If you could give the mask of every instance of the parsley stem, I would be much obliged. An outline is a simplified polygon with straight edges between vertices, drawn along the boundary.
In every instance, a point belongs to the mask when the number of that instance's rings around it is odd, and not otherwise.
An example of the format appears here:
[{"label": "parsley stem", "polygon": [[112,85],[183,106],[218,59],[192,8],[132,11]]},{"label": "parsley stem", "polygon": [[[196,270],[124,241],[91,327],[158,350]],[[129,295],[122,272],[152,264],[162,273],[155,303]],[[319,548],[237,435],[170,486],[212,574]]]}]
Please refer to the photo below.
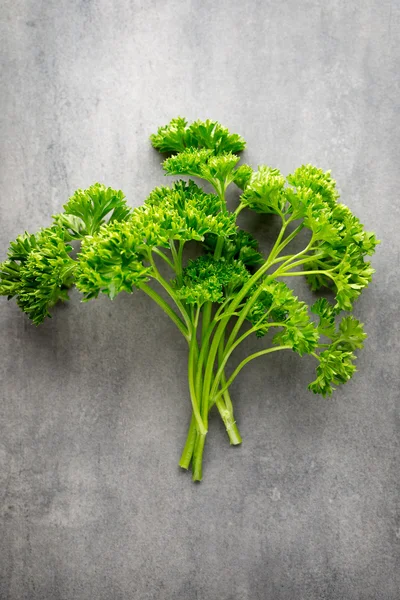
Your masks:
[{"label": "parsley stem", "polygon": [[[232,303],[231,310],[235,304],[240,302],[250,288],[274,263],[281,250],[297,235],[302,228],[300,224],[282,243],[281,241],[287,227],[291,220],[284,221],[280,232],[267,260],[260,268],[250,279]],[[229,349],[231,345],[236,338],[239,331],[251,308],[263,290],[260,286],[247,301],[231,333],[226,346]],[[273,274],[274,277],[279,276],[284,267],[290,264],[293,259],[299,258],[312,248],[313,238],[310,241],[304,250],[295,255],[289,256],[287,260]]]},{"label": "parsley stem", "polygon": [[[300,232],[304,227],[304,223],[302,222],[293,230],[291,234],[290,234],[285,238],[283,240],[280,245],[278,249],[278,255]],[[287,220],[287,224],[293,220],[294,219],[290,218]]]},{"label": "parsley stem", "polygon": [[198,433],[196,439],[196,441],[192,461],[192,481],[202,481],[202,460],[205,442],[206,434]]},{"label": "parsley stem", "polygon": [[327,276],[334,281],[335,279],[329,272],[328,270],[312,270],[310,271],[286,272],[280,274],[281,276],[288,277],[306,275],[311,275],[316,274],[321,275],[325,275]]},{"label": "parsley stem", "polygon": [[[286,268],[288,267],[291,269],[295,267],[300,266],[307,263],[308,262],[313,262],[319,258],[317,257],[321,257],[325,256],[324,252],[319,254],[313,255],[305,257],[304,258],[293,263],[288,261],[287,260],[287,264]],[[274,272],[274,276],[278,276],[279,272],[281,271],[281,267],[280,267]],[[297,256],[293,256],[293,261],[296,257]],[[283,269],[283,273],[286,270],[284,269]],[[283,268],[283,264],[282,267]]]},{"label": "parsley stem", "polygon": [[176,270],[175,269],[174,265],[170,260],[162,251],[157,248],[153,248],[153,252],[162,258],[169,266],[172,270]]},{"label": "parsley stem", "polygon": [[[210,397],[212,398],[215,396],[219,382],[224,371],[225,366],[230,356],[237,346],[245,339],[250,335],[256,331],[257,327],[253,327],[247,331],[239,338],[235,342],[231,344],[229,348],[225,353],[222,359],[218,370],[216,376],[215,374],[214,383],[210,393]],[[226,386],[226,381],[224,386],[221,380],[221,389],[224,389]]]},{"label": "parsley stem", "polygon": [[[234,419],[232,411],[228,410],[222,400],[221,396],[219,396],[215,403],[216,403],[218,409],[224,423],[226,430],[228,434],[231,445],[239,445],[242,441],[241,436]],[[227,391],[223,392],[224,398]]]},{"label": "parsley stem", "polygon": [[208,432],[206,426],[204,423],[200,412],[198,400],[196,396],[195,383],[195,356],[198,350],[197,345],[197,341],[196,336],[194,331],[191,337],[189,349],[188,370],[188,376],[190,396],[192,404],[193,412],[197,425],[199,433],[204,435]]},{"label": "parsley stem", "polygon": [[189,468],[191,462],[196,440],[197,435],[196,420],[194,414],[192,413],[189,429],[185,445],[179,462],[179,466],[185,469]]},{"label": "parsley stem", "polygon": [[173,259],[173,267],[175,272],[176,272],[178,284],[182,282],[182,256],[183,246],[181,241],[179,251],[178,253],[175,246],[175,240],[171,239],[169,243],[170,248]]},{"label": "parsley stem", "polygon": [[[283,220],[283,224],[276,241],[266,262],[260,268],[247,282],[232,301],[229,308],[231,312],[237,308],[243,299],[253,286],[264,274],[270,266],[272,262],[275,258],[281,241],[289,221]],[[203,385],[203,398],[209,396],[213,369],[217,351],[223,333],[230,319],[230,316],[221,318],[221,319],[213,338],[206,366]],[[251,297],[242,310],[240,316],[228,341],[228,346],[231,344],[240,328],[251,306],[254,301]],[[223,395],[220,391],[219,395]]]},{"label": "parsley stem", "polygon": [[226,389],[231,385],[236,377],[245,365],[252,360],[260,356],[274,352],[287,349],[291,349],[291,346],[278,346],[259,351],[245,358],[236,368],[226,384],[216,395],[213,400],[215,403],[219,399]]},{"label": "parsley stem", "polygon": [[245,208],[245,205],[241,203],[240,203],[234,212],[234,213],[237,217],[244,208]]},{"label": "parsley stem", "polygon": [[192,324],[189,316],[184,306],[181,301],[177,297],[173,290],[166,280],[162,277],[157,268],[154,261],[151,250],[148,255],[153,271],[153,276],[164,289],[171,298],[175,303],[177,307],[180,311],[183,318],[187,326],[189,332],[193,331],[192,330]]},{"label": "parsley stem", "polygon": [[[241,443],[242,439],[234,418],[233,407],[228,389],[226,389],[223,394],[223,401],[221,397],[217,403],[217,407],[225,425],[228,436],[231,444],[236,445]],[[226,360],[224,360],[225,331],[218,346],[218,363],[219,369],[214,379],[214,386],[215,382],[223,388],[226,384],[225,368]],[[220,373],[219,380],[220,378],[220,384],[218,381],[218,373]]]},{"label": "parsley stem", "polygon": [[175,312],[163,298],[154,290],[146,284],[141,284],[140,289],[144,292],[156,302],[172,320],[181,332],[187,341],[189,341],[189,334],[188,330],[183,322]]}]

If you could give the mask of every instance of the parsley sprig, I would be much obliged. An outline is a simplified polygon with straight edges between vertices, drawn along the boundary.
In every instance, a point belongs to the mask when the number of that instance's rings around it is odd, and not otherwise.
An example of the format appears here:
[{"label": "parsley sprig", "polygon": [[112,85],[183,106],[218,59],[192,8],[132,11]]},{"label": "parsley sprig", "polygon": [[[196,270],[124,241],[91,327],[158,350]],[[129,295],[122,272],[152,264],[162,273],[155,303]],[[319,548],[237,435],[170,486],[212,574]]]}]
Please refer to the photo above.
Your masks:
[{"label": "parsley sprig", "polygon": [[[130,209],[122,192],[97,183],[85,190],[77,190],[53,220],[53,225],[34,234],[24,233],[11,243],[7,258],[0,266],[0,293],[10,298],[15,297],[19,306],[35,324],[41,324],[58,301],[68,301],[68,290],[74,284],[87,302],[105,293],[111,300],[121,292],[131,293],[136,289],[146,293],[170,318],[188,343],[188,383],[192,412],[188,434],[179,465],[187,470],[191,466],[194,481],[202,479],[202,461],[210,410],[216,405],[232,445],[242,441],[235,419],[229,388],[244,366],[253,359],[282,350],[311,355],[316,361],[316,379],[309,384],[310,390],[323,396],[330,395],[336,386],[349,380],[355,371],[355,351],[362,348],[366,335],[360,322],[349,314],[362,291],[370,282],[374,271],[368,259],[373,254],[378,241],[373,233],[367,231],[348,207],[341,203],[331,174],[311,165],[303,165],[285,178],[278,169],[261,164],[255,171],[248,165],[238,165],[245,143],[242,137],[211,121],[189,123],[178,117],[150,137],[154,148],[168,155],[162,163],[167,175],[189,176],[189,181],[177,180],[170,186],[155,187],[141,207]],[[242,210],[276,215],[282,224],[268,257],[262,256],[255,237],[237,227],[237,219]],[[313,290],[326,291],[334,301],[321,297],[309,308],[289,287],[290,278],[304,276]],[[244,358],[234,370],[226,371],[233,352],[251,335],[269,340],[269,345]],[[226,190],[233,184],[241,191],[239,205],[233,213],[226,205]],[[290,244],[304,228],[309,231],[308,240],[301,251],[289,253]],[[188,242],[198,242],[198,257],[187,261],[185,250]],[[205,192],[192,178],[212,184],[213,193]]]}]

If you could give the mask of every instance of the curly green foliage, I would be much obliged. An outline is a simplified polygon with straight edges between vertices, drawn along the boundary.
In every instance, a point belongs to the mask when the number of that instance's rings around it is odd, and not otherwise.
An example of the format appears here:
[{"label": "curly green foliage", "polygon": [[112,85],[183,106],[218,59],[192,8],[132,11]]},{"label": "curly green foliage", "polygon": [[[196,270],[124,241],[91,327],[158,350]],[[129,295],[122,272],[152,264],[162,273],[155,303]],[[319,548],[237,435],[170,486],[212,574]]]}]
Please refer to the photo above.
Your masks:
[{"label": "curly green foliage", "polygon": [[240,189],[244,191],[251,180],[254,174],[253,168],[248,165],[244,164],[236,169],[233,174],[233,180]]},{"label": "curly green foliage", "polygon": [[211,302],[220,303],[225,299],[233,296],[237,290],[248,280],[249,274],[242,262],[238,260],[226,260],[225,258],[215,259],[210,255],[205,255],[189,262],[188,266],[184,269],[182,278],[173,282],[179,298],[184,300],[188,304],[195,304],[200,306],[209,301]]},{"label": "curly green foliage", "polygon": [[287,177],[288,186],[278,170],[263,165],[248,179],[241,197],[241,204],[258,212],[279,214],[283,219],[292,221],[302,219],[302,227],[309,229],[312,234],[312,241],[307,255],[309,259],[304,268],[308,274],[307,279],[312,289],[317,290],[323,287],[332,287],[335,292],[338,309],[351,310],[354,302],[371,280],[374,271],[365,257],[373,254],[378,241],[373,233],[365,231],[358,218],[354,216],[348,207],[337,202],[339,195],[336,189],[336,184],[329,171],[324,171],[311,165],[304,165]]},{"label": "curly green foliage", "polygon": [[335,308],[326,298],[319,298],[311,307],[311,312],[319,317],[318,326],[318,330],[320,335],[328,338],[332,340],[336,333],[336,317],[339,313],[339,309]]},{"label": "curly green foliage", "polygon": [[241,197],[241,203],[245,206],[257,212],[283,215],[285,211],[286,199],[284,191],[285,179],[281,174],[279,170],[263,165],[258,167],[258,171],[254,172],[249,180]]},{"label": "curly green foliage", "polygon": [[323,170],[310,164],[306,164],[296,169],[293,174],[288,175],[287,180],[297,191],[301,192],[301,190],[312,190],[317,195],[321,196],[324,202],[332,208],[334,208],[339,195],[336,189],[336,182],[331,176],[331,171],[323,171]]},{"label": "curly green foliage", "polygon": [[73,283],[76,262],[68,255],[72,248],[68,243],[69,238],[64,229],[54,226],[50,228],[42,229],[37,235],[24,234],[11,243],[7,260],[0,265],[0,294],[9,298],[16,297],[18,305],[36,325],[40,324],[47,316],[51,316],[49,311],[59,300],[63,301],[68,300],[68,289]]},{"label": "curly green foliage", "polygon": [[[225,238],[221,252],[221,256],[225,257],[228,260],[239,260],[249,269],[260,265],[264,262],[264,258],[260,252],[258,242],[250,233],[238,228],[232,236]],[[208,253],[214,254],[219,237],[214,234],[209,234],[205,236],[204,244]]]},{"label": "curly green foliage", "polygon": [[[245,148],[244,140],[213,121],[197,121],[189,125],[185,119],[177,117],[151,137],[153,147],[170,155],[163,163],[166,174],[199,177],[214,186],[214,194],[206,193],[192,181],[178,181],[171,186],[155,188],[142,206],[130,210],[122,193],[97,183],[85,190],[78,190],[65,205],[63,213],[54,216],[54,226],[40,231],[37,235],[24,234],[11,243],[7,260],[0,265],[0,294],[16,298],[19,305],[35,323],[40,323],[58,300],[67,300],[69,288],[74,282],[86,300],[105,294],[112,299],[119,293],[140,289],[156,302],[183,335],[189,346],[188,375],[189,390],[193,413],[180,465],[186,469],[191,465],[194,479],[201,480],[201,464],[210,408],[215,405],[223,419],[231,444],[242,441],[235,420],[229,388],[241,370],[249,361],[276,351],[291,349],[300,355],[309,354],[317,360],[316,377],[308,389],[325,396],[331,394],[335,386],[348,380],[355,371],[355,352],[363,346],[366,335],[360,322],[351,315],[342,316],[341,311],[350,309],[374,272],[366,257],[372,255],[378,242],[373,233],[369,233],[347,207],[338,203],[339,195],[330,173],[308,164],[300,167],[285,178],[278,169],[263,165],[254,170],[248,165],[239,166],[239,152]],[[260,213],[276,215],[283,222],[269,256],[265,258],[260,254],[256,239],[236,226],[237,217],[245,207]],[[307,307],[281,279],[306,275],[313,290],[332,288],[336,298],[332,304],[322,297],[313,304],[310,315]],[[227,378],[226,370],[229,357],[249,335],[264,336],[272,332],[270,346],[246,356]],[[238,207],[233,214],[227,209],[225,193],[230,182],[242,190]],[[185,264],[185,243],[191,240],[202,242],[203,255]],[[300,251],[290,254],[291,243],[303,229],[308,230],[307,240]],[[71,240],[81,240],[76,261],[71,256]],[[157,261],[171,271],[172,280],[165,279]],[[155,285],[146,285],[150,278]]]},{"label": "curly green foliage", "polygon": [[203,240],[206,234],[214,234],[218,236],[227,236],[234,235],[236,229],[234,215],[221,211],[218,199],[215,195],[205,193],[193,182],[178,181],[173,186],[154,189],[143,205],[133,210],[130,218],[126,221],[112,223],[101,227],[99,233],[94,236],[88,236],[83,240],[77,273],[77,287],[84,293],[86,301],[97,296],[101,292],[113,298],[121,291],[131,292],[133,288],[145,283],[152,273],[151,267],[145,266],[143,261],[149,258],[149,254],[154,247],[169,247],[172,239],[184,242],[190,240]]},{"label": "curly green foliage", "polygon": [[245,147],[245,142],[241,136],[237,134],[230,134],[229,131],[217,122],[208,120],[204,121],[197,120],[189,126],[184,118],[179,117],[174,119],[167,125],[159,128],[157,134],[151,135],[150,139],[153,147],[161,152],[168,153],[177,153],[185,151],[187,148],[211,150],[215,154],[241,152]]},{"label": "curly green foliage", "polygon": [[171,187],[160,187],[153,190],[143,206],[134,210],[131,219],[138,231],[140,231],[148,246],[169,246],[169,241],[174,239],[183,241],[192,240],[203,241],[206,234],[213,234],[219,237],[228,238],[235,235],[236,230],[235,217],[232,213],[221,211],[221,203],[216,195],[204,193],[193,181],[186,182],[178,181]]},{"label": "curly green foliage", "polygon": [[123,291],[131,293],[134,287],[138,288],[150,278],[151,268],[144,265],[143,261],[145,257],[142,239],[132,225],[131,221],[126,222],[117,222],[102,226],[99,232],[93,236],[87,236],[83,241],[76,271],[76,286],[84,295],[85,301],[95,298],[102,292],[112,299],[119,293]]},{"label": "curly green foliage", "polygon": [[331,210],[324,209],[320,211],[320,217],[314,216],[312,221],[308,220],[307,224],[313,232],[314,240],[314,248],[311,255],[316,257],[316,261],[310,261],[307,265],[307,271],[316,271],[307,277],[312,289],[316,290],[322,287],[334,286],[337,304],[337,308],[344,310],[351,310],[354,302],[359,296],[363,289],[370,283],[374,270],[371,266],[370,262],[365,260],[366,256],[373,254],[378,241],[373,233],[365,231],[358,218],[353,215],[349,208],[342,204],[338,204]]},{"label": "curly green foliage", "polygon": [[331,304],[324,298],[320,298],[311,306],[311,311],[319,317],[318,328],[320,335],[330,339],[335,348],[347,351],[353,351],[357,349],[361,349],[367,336],[363,328],[363,324],[351,315],[346,316],[342,318],[337,327],[336,318],[340,311]]},{"label": "curly green foliage", "polygon": [[186,175],[199,177],[204,179],[216,187],[227,186],[234,178],[234,169],[239,160],[238,156],[228,152],[215,155],[212,150],[190,148],[178,154],[172,156],[166,159],[163,164],[164,169],[168,175]]},{"label": "curly green foliage", "polygon": [[86,190],[78,189],[64,206],[64,213],[53,216],[55,223],[65,228],[69,233],[72,239],[80,239],[87,235],[93,235],[98,232],[100,228],[105,222],[124,221],[130,217],[131,210],[127,205],[123,192],[121,190],[117,191],[100,183],[95,183]]},{"label": "curly green foliage", "polygon": [[331,394],[335,388],[332,386],[344,383],[351,378],[356,369],[354,362],[355,358],[354,351],[363,348],[364,342],[367,336],[363,328],[363,324],[352,316],[344,316],[337,325],[336,320],[339,310],[331,305],[326,299],[322,298],[315,302],[310,310],[319,317],[318,330],[320,335],[331,340],[328,344],[321,343],[320,347],[325,349],[320,353],[315,355],[319,362],[317,369],[317,378],[309,385],[309,389],[324,396]]},{"label": "curly green foliage", "polygon": [[353,352],[330,348],[320,353],[318,357],[319,363],[317,369],[317,377],[308,387],[310,390],[323,396],[331,395],[335,385],[346,383],[353,375],[357,368],[353,363],[355,356]]},{"label": "curly green foliage", "polygon": [[241,197],[241,203],[255,211],[265,213],[272,213],[282,215],[290,215],[292,220],[301,219],[309,219],[311,223],[316,224],[315,217],[319,218],[321,211],[335,208],[339,195],[336,189],[336,182],[332,179],[330,171],[324,171],[314,166],[308,164],[302,166],[297,169],[285,179],[279,170],[265,165],[259,166],[257,171],[253,171],[249,166],[243,165],[235,171],[235,181],[244,191]]},{"label": "curly green foliage", "polygon": [[273,337],[273,344],[280,346],[290,346],[293,350],[301,355],[312,352],[317,346],[319,338],[318,330],[310,318],[307,305],[296,297],[293,292],[285,283],[274,280],[268,277],[259,287],[263,292],[247,317],[255,328],[258,337],[262,337],[272,325],[283,328]]},{"label": "curly green foliage", "polygon": [[[370,280],[369,263],[362,264],[365,256],[373,254],[378,241],[373,233],[365,231],[358,218],[354,216],[348,207],[337,202],[339,195],[336,189],[336,183],[332,178],[329,171],[325,172],[310,165],[305,165],[296,170],[293,175],[288,175],[288,180],[296,189],[287,189],[286,193],[290,207],[288,211],[294,219],[303,218],[305,226],[312,231],[315,253],[327,255],[312,266],[322,271],[323,267],[336,268],[343,262],[339,271],[350,278],[349,285],[354,283],[354,289],[359,282],[363,288]],[[309,279],[313,289],[317,289],[328,282],[327,278],[320,279],[316,276]],[[357,272],[362,273],[365,269],[363,281],[357,281]],[[350,304],[342,307],[339,303],[339,308],[351,308]],[[352,273],[356,278],[351,278]]]}]

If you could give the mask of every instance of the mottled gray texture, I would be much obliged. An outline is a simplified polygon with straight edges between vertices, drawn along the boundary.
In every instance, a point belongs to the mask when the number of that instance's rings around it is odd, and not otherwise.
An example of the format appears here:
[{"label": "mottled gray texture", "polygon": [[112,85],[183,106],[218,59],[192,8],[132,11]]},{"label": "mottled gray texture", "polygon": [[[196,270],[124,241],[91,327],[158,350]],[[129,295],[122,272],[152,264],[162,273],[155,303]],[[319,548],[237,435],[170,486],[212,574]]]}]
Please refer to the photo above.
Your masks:
[{"label": "mottled gray texture", "polygon": [[[133,205],[140,204],[152,187],[163,182],[159,156],[149,146],[148,135],[175,115],[218,119],[248,140],[247,162],[276,165],[286,173],[305,161],[333,170],[344,200],[383,241],[374,259],[376,278],[355,309],[367,326],[370,340],[359,358],[357,375],[330,400],[317,399],[306,390],[314,366],[311,360],[276,355],[249,364],[232,389],[244,442],[241,448],[230,448],[218,417],[212,419],[205,457],[205,480],[198,486],[176,467],[189,419],[185,343],[157,306],[138,294],[81,305],[78,294],[39,329],[32,326],[12,302],[1,301],[0,580],[0,600],[126,600],[130,599],[223,600],[396,600],[400,597],[399,442],[399,224],[399,36],[400,4],[398,0],[267,1],[3,0],[1,12],[1,77],[0,132],[1,141],[0,256],[17,233],[44,225],[74,190],[98,180],[123,189]],[[262,238],[268,236],[268,219],[257,225],[254,215],[246,221]]]}]

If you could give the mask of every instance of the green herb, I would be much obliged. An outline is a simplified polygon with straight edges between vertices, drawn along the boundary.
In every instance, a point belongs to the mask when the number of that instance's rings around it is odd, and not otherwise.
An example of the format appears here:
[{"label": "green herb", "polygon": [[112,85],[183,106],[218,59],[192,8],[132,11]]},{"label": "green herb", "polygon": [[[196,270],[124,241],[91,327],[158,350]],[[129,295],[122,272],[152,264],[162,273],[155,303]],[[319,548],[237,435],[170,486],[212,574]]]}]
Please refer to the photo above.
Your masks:
[{"label": "green herb", "polygon": [[[187,440],[179,464],[186,469],[191,467],[194,480],[201,480],[203,451],[208,428],[209,411],[215,406],[224,422],[231,444],[238,444],[242,441],[235,419],[229,388],[243,367],[255,358],[282,350],[311,355],[316,361],[316,379],[309,384],[309,389],[324,396],[331,394],[335,386],[350,379],[354,372],[355,350],[362,348],[366,335],[360,322],[342,311],[351,311],[354,302],[371,280],[374,271],[365,257],[372,255],[378,242],[373,233],[366,232],[360,222],[345,205],[339,203],[335,182],[329,173],[306,164],[285,178],[276,168],[261,166],[255,171],[248,165],[238,166],[240,152],[246,147],[243,139],[214,121],[196,122],[190,125],[178,117],[150,137],[153,147],[169,155],[162,164],[167,174],[194,177],[211,184],[215,193],[207,193],[193,181],[176,181],[172,186],[155,188],[142,206],[133,210],[127,206],[123,193],[97,183],[86,190],[77,190],[64,207],[64,212],[53,217],[54,224],[34,235],[24,234],[11,243],[7,260],[0,265],[0,294],[13,298],[35,324],[41,323],[56,303],[68,299],[68,290],[74,283],[87,302],[102,293],[113,299],[118,293],[139,289],[155,301],[173,321],[188,343],[188,380],[192,414]],[[237,227],[237,217],[243,209],[274,215],[280,220],[280,230],[268,257],[263,257],[253,236]],[[270,345],[246,357],[228,376],[226,370],[231,354],[250,334],[263,338],[271,330]],[[310,308],[296,297],[286,282],[303,275],[313,290],[326,291],[334,301],[321,297]],[[233,213],[226,206],[226,190],[231,184],[242,190],[238,207]],[[290,254],[289,245],[303,229],[308,230],[308,240],[302,250]],[[198,242],[198,258],[186,261],[184,250],[190,240]],[[80,240],[79,252],[73,251],[73,240]],[[158,269],[162,261],[165,269]]]}]

